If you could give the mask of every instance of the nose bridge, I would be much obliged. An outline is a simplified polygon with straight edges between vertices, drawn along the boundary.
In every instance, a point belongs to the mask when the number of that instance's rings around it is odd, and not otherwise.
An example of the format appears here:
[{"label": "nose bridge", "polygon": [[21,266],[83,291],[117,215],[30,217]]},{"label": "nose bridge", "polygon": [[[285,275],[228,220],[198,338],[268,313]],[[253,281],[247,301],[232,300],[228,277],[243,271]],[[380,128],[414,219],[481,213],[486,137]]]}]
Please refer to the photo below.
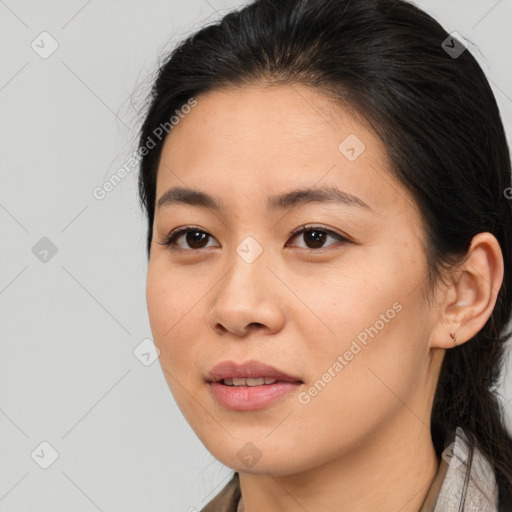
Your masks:
[{"label": "nose bridge", "polygon": [[267,267],[269,251],[265,250],[263,246],[254,236],[244,235],[240,243],[233,247],[233,251],[226,259],[226,272],[216,288],[213,304],[209,316],[210,324],[213,329],[218,329],[220,324],[227,330],[242,336],[252,324],[268,328],[273,331],[278,329],[283,319],[280,305],[273,300],[268,288],[271,284],[268,279],[276,279]]},{"label": "nose bridge", "polygon": [[266,267],[268,251],[263,248],[263,241],[258,241],[254,235],[245,235],[234,249],[228,260],[231,270],[226,277],[229,283],[229,287],[235,286],[238,289],[230,291],[241,291],[244,298],[251,296],[258,292],[257,288],[264,287],[268,271]]}]

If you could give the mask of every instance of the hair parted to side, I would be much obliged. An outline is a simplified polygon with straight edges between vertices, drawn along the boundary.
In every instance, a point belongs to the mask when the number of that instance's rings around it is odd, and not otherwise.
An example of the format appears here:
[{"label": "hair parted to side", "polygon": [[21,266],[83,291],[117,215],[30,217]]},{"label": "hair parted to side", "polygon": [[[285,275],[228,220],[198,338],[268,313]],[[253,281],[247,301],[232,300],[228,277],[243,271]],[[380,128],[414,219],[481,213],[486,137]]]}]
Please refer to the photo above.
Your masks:
[{"label": "hair parted to side", "polygon": [[[191,98],[223,86],[261,84],[300,84],[310,86],[356,112],[366,120],[384,143],[394,176],[411,192],[421,212],[427,235],[424,246],[429,265],[427,276],[431,291],[439,284],[444,270],[464,259],[474,235],[488,231],[498,239],[504,258],[504,279],[493,313],[481,331],[471,340],[446,352],[434,400],[431,421],[432,436],[437,455],[441,454],[447,432],[460,425],[474,435],[492,461],[499,487],[500,512],[512,511],[512,438],[505,425],[504,416],[496,392],[503,364],[505,344],[512,335],[506,329],[512,308],[512,202],[503,193],[511,184],[510,154],[496,101],[485,75],[468,49],[453,59],[440,45],[449,35],[432,17],[405,0],[257,0],[239,11],[230,12],[220,21],[201,29],[177,46],[158,71],[140,135],[139,148],[143,147],[155,128],[164,123]],[[142,158],[139,177],[139,199],[148,219],[147,254],[149,259],[156,197],[156,176],[164,138]]]}]

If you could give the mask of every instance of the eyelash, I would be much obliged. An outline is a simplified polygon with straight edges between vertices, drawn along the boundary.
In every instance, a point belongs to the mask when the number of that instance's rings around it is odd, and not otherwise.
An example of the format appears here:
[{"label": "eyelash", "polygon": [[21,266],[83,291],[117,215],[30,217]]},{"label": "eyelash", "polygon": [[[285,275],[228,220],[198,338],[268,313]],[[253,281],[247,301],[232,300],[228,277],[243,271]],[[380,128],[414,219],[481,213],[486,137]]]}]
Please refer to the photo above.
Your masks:
[{"label": "eyelash", "polygon": [[[189,249],[175,248],[177,239],[182,235],[190,231],[195,231],[211,236],[209,233],[195,226],[184,226],[177,229],[167,236],[163,242],[159,242],[160,245],[166,246],[171,248],[171,250],[177,250],[192,251],[196,252],[201,249]],[[349,239],[331,230],[319,225],[302,225],[301,227],[296,229],[290,234],[290,238],[295,238],[299,235],[306,232],[315,230],[323,232],[336,238],[343,243],[350,243]],[[316,251],[327,248],[325,246],[318,249],[306,248],[300,248],[312,251]]]}]

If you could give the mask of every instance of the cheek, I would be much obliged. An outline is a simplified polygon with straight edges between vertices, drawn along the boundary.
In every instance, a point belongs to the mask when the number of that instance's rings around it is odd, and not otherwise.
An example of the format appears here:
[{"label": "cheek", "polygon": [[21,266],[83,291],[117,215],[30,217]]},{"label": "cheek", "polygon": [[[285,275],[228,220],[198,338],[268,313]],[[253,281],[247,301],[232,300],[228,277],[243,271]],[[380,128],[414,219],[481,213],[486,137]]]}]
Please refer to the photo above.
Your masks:
[{"label": "cheek", "polygon": [[186,384],[188,389],[202,381],[203,376],[197,362],[202,361],[204,348],[201,344],[207,328],[205,304],[208,299],[206,295],[213,285],[204,273],[190,269],[172,269],[165,261],[160,263],[155,259],[148,269],[146,292],[148,315],[154,342],[160,351],[159,360],[172,392],[178,401],[184,392],[179,383]]},{"label": "cheek", "polygon": [[190,317],[201,297],[204,293],[196,281],[187,279],[183,272],[174,269],[155,258],[156,261],[150,263],[147,276],[146,295],[148,314],[155,341],[163,342],[173,338],[173,334],[178,326],[182,328],[190,323]]},{"label": "cheek", "polygon": [[[358,313],[357,319],[349,315],[340,317],[337,325],[339,332],[334,344],[328,337],[323,338],[325,350],[319,350],[319,343],[309,346],[308,359],[311,363],[307,384],[302,395],[297,397],[296,422],[308,424],[308,430],[319,433],[311,442],[320,454],[327,443],[330,449],[348,449],[386,424],[410,409],[422,417],[421,408],[415,399],[423,378],[425,357],[421,341],[409,335],[409,324],[422,321],[416,314],[415,307],[402,296],[399,301],[402,309],[398,311],[389,309],[389,300],[376,298]],[[290,427],[289,434],[297,441],[303,436],[300,430]],[[389,310],[386,324],[376,313],[384,313]]]},{"label": "cheek", "polygon": [[337,269],[332,267],[326,270],[326,275],[318,275],[306,285],[302,295],[309,297],[307,302],[311,307],[311,311],[305,316],[302,328],[307,330],[308,335],[303,338],[316,345],[319,335],[326,341],[326,348],[336,351],[348,350],[351,340],[359,335],[362,342],[367,335],[366,330],[378,322],[379,332],[389,324],[382,321],[380,315],[384,315],[384,321],[391,322],[396,315],[393,305],[402,295],[389,266],[379,260],[368,262],[362,270],[355,266]]},{"label": "cheek", "polygon": [[159,345],[165,336],[166,331],[171,327],[175,309],[174,306],[174,294],[169,291],[173,289],[173,283],[168,280],[163,279],[161,274],[157,272],[150,267],[148,271],[148,275],[146,289],[146,297],[149,320],[155,343]]},{"label": "cheek", "polygon": [[179,293],[181,283],[169,276],[177,274],[166,271],[160,273],[155,265],[148,269],[146,296],[149,320],[154,342],[160,351],[159,362],[168,385],[176,403],[186,417],[190,416],[189,410],[193,405],[183,388],[191,389],[190,383],[186,382],[193,368],[191,362],[195,360],[191,355],[194,349],[194,340],[198,337],[191,331],[191,327],[194,323],[193,319],[194,309],[190,310],[188,303],[188,294]]},{"label": "cheek", "polygon": [[[183,371],[180,362],[186,358],[186,353],[191,350],[195,337],[192,332],[193,325],[197,325],[193,318],[195,311],[193,307],[195,296],[199,291],[195,293],[191,290],[183,293],[184,285],[177,272],[172,272],[160,268],[155,264],[149,267],[148,272],[146,291],[146,297],[149,320],[154,341],[160,352],[160,363],[165,372],[174,373]],[[167,373],[166,378],[170,377]]]},{"label": "cheek", "polygon": [[[397,255],[387,254],[382,246],[372,251],[374,257],[365,260],[368,264],[360,271],[330,273],[341,277],[336,280],[330,280],[329,286],[324,286],[314,302],[316,316],[322,320],[306,321],[300,327],[308,346],[308,361],[310,361],[309,381],[329,381],[330,393],[323,392],[325,401],[338,398],[344,394],[379,397],[381,393],[391,394],[386,388],[385,383],[400,393],[413,380],[426,358],[425,340],[428,336],[427,328],[429,324],[419,286],[412,294],[413,284],[420,282],[423,275],[421,263],[412,266],[410,260],[406,265]],[[356,409],[358,404],[349,404]],[[381,375],[384,382],[378,381]]]}]

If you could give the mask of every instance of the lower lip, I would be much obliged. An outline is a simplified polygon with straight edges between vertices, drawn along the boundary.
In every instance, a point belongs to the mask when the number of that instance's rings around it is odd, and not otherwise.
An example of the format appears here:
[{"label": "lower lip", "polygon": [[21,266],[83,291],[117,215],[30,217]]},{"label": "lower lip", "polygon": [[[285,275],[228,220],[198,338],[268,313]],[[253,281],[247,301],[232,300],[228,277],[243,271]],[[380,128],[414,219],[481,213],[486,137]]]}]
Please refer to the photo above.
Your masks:
[{"label": "lower lip", "polygon": [[273,384],[254,386],[229,386],[225,385],[220,382],[210,382],[208,384],[215,398],[219,404],[227,409],[239,411],[248,411],[261,409],[297,390],[301,383],[297,382],[289,382],[279,381]]}]

